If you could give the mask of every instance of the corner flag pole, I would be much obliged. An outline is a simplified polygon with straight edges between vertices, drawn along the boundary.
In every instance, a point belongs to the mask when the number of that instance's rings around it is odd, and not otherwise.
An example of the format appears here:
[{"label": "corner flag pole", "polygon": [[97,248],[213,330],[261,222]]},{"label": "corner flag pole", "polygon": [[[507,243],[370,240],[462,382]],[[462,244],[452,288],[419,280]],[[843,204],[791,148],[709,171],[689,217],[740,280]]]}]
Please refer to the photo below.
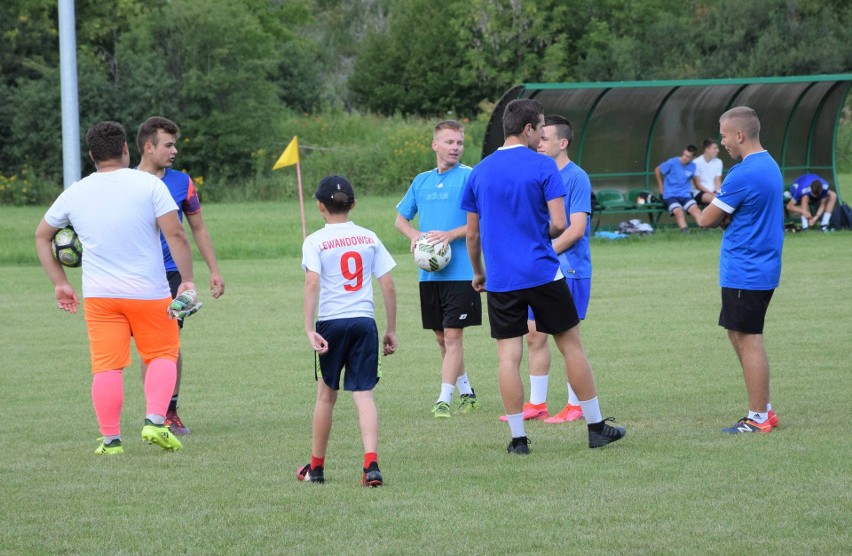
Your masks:
[{"label": "corner flag pole", "polygon": [[303,235],[303,239],[306,238],[306,233],[305,212],[300,168],[298,146],[298,139],[295,135],[273,167],[273,171],[291,165],[296,165],[298,190],[300,207],[301,221]]},{"label": "corner flag pole", "polygon": [[301,177],[300,166],[299,162],[296,162],[297,179],[299,198],[301,221],[302,230],[303,236],[303,241],[306,237],[306,226],[305,209],[303,197],[303,193],[302,182]]}]

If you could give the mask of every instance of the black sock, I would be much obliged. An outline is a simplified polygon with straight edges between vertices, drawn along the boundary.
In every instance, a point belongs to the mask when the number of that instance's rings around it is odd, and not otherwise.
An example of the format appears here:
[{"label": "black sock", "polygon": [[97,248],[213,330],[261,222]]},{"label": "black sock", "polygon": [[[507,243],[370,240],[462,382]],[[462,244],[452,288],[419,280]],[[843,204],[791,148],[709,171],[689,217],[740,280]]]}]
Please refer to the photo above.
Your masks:
[{"label": "black sock", "polygon": [[178,399],[178,395],[173,395],[171,398],[168,408],[168,411],[176,411],[177,407]]}]

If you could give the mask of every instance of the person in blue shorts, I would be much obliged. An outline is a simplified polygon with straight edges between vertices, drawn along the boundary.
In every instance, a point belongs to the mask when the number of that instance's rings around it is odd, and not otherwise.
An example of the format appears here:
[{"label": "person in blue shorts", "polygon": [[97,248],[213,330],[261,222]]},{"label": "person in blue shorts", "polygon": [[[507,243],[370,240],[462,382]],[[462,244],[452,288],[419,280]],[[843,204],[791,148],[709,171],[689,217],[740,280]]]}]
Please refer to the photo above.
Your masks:
[{"label": "person in blue shorts", "polygon": [[[178,207],[178,216],[182,223],[185,216],[189,224],[195,244],[207,264],[210,274],[210,293],[216,299],[225,293],[225,285],[220,272],[211,237],[202,215],[200,201],[192,178],[186,173],[172,169],[177,152],[177,141],[180,135],[179,127],[172,121],[164,117],[154,116],[143,122],[137,131],[137,145],[141,158],[138,169],[158,177],[165,183]],[[166,424],[174,435],[188,435],[192,431],[182,422],[177,410],[181,384],[183,364],[182,354],[179,354],[177,364],[177,379],[166,417]],[[165,268],[173,299],[177,294],[177,289],[182,279],[165,238],[160,234]],[[182,330],[184,319],[179,319],[179,326]],[[143,381],[146,371],[143,365]]]},{"label": "person in blue shorts", "polygon": [[480,162],[473,170],[463,192],[461,208],[468,212],[467,229],[467,245],[474,275],[472,286],[478,291],[486,291],[491,335],[497,342],[499,386],[512,438],[507,450],[511,454],[529,454],[523,418],[524,389],[519,370],[523,353],[524,337],[528,332],[528,308],[533,310],[538,332],[552,335],[564,359],[569,381],[578,395],[588,427],[589,448],[598,448],[624,437],[625,429],[611,424],[602,418],[591,367],[583,349],[578,326],[580,320],[551,240],[560,236],[568,228],[564,201],[565,187],[554,159],[534,152],[540,143],[544,117],[542,104],[533,99],[516,99],[507,104],[503,115],[504,145]]},{"label": "person in blue shorts", "polygon": [[688,212],[696,221],[700,211],[692,195],[692,188],[701,189],[701,184],[693,161],[697,152],[697,147],[689,144],[678,157],[672,157],[655,168],[655,174],[661,197],[668,209],[670,215],[674,216],[678,227],[682,232],[689,233],[684,212]]},{"label": "person in blue shorts", "polygon": [[297,480],[320,483],[324,482],[325,457],[341,378],[346,391],[351,391],[358,413],[364,456],[361,484],[366,487],[378,487],[384,483],[378,464],[378,414],[373,393],[381,375],[378,332],[374,316],[372,277],[376,277],[381,289],[386,313],[386,329],[381,342],[383,356],[391,355],[397,350],[396,327],[396,297],[394,283],[390,273],[396,263],[374,232],[353,223],[348,214],[355,205],[355,195],[351,185],[343,176],[326,176],[320,183],[315,195],[319,211],[326,223],[324,227],[310,235],[304,240],[302,266],[305,271],[304,306],[304,328],[309,344],[315,352],[319,370],[313,370],[318,389],[313,416],[310,462],[297,470]]},{"label": "person in blue shorts", "polygon": [[[459,163],[464,150],[464,127],[458,121],[446,120],[434,125],[432,148],[436,152],[437,168],[417,175],[397,207],[395,227],[410,240],[412,252],[418,238],[425,233],[432,244],[450,244],[452,251],[451,262],[443,269],[435,272],[419,271],[419,284],[422,325],[424,329],[433,330],[442,355],[440,393],[432,409],[434,418],[450,418],[452,394],[457,387],[459,391],[459,404],[454,412],[464,414],[476,410],[480,406],[465,370],[463,344],[465,327],[482,325],[482,313],[480,295],[470,286],[473,275],[465,243],[467,214],[459,208],[460,197],[471,171],[470,167]],[[419,230],[410,223],[417,216]]]},{"label": "person in blue shorts", "polygon": [[[569,225],[565,232],[553,241],[553,247],[557,254],[580,320],[584,321],[589,303],[592,271],[590,245],[591,184],[587,173],[568,157],[567,151],[573,139],[573,130],[569,121],[560,115],[547,115],[537,151],[555,160],[566,189],[564,202]],[[530,401],[524,404],[523,416],[525,420],[534,419],[542,420],[546,423],[561,423],[581,419],[583,414],[576,394],[568,382],[567,387],[567,402],[564,408],[554,416],[549,415],[546,403],[551,355],[547,340],[548,336],[536,330],[534,316],[530,310],[528,314],[529,333],[526,335],[530,376]]]},{"label": "person in blue shorts", "polygon": [[[831,190],[828,182],[816,174],[806,174],[799,177],[789,188],[789,200],[786,207],[789,212],[801,215],[801,223],[803,230],[813,226],[821,219],[820,226],[821,231],[828,231],[829,222],[837,200],[837,194]],[[810,203],[818,203],[815,214],[811,214]]]},{"label": "person in blue shorts", "polygon": [[748,414],[731,427],[722,430],[727,433],[769,433],[779,424],[770,402],[770,371],[763,338],[764,321],[768,306],[780,279],[784,236],[783,191],[783,178],[777,163],[761,145],[759,137],[760,122],[753,108],[741,106],[725,112],[720,119],[721,142],[733,160],[743,160],[729,171],[716,198],[704,209],[699,218],[699,224],[706,227],[722,226],[723,230],[719,268],[722,303],[719,325],[725,328],[741,365],[748,395]]}]

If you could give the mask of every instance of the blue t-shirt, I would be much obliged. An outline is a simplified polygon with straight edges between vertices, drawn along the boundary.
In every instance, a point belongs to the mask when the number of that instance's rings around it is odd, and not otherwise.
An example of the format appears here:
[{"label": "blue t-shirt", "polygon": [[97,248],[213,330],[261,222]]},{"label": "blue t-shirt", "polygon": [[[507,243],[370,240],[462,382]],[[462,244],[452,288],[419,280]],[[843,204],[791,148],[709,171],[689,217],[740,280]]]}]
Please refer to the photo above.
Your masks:
[{"label": "blue t-shirt", "polygon": [[[162,178],[174,200],[178,207],[178,216],[182,223],[184,214],[195,214],[201,211],[201,207],[195,186],[190,176],[182,172],[167,168]],[[163,235],[161,232],[160,237],[163,253],[164,262],[166,271],[177,271],[178,269]]]},{"label": "blue t-shirt", "polygon": [[565,186],[553,159],[535,152],[523,145],[499,149],[484,159],[473,169],[462,196],[461,209],[479,215],[481,247],[484,255],[487,291],[506,292],[539,286],[562,277],[559,262],[548,234],[550,218],[547,205],[548,201],[565,196]]},{"label": "blue t-shirt", "polygon": [[823,186],[819,199],[820,200],[828,198],[829,185],[827,181],[815,174],[806,174],[801,176],[790,186],[789,190],[790,194],[797,204],[800,202],[805,195],[811,196],[813,199],[817,199],[811,194],[811,184],[815,181],[821,182]]},{"label": "blue t-shirt", "polygon": [[695,164],[691,162],[685,165],[681,164],[680,157],[673,157],[660,164],[660,172],[663,177],[664,182],[663,184],[664,198],[680,197],[691,197],[691,193],[693,178],[696,172],[696,168]]},{"label": "blue t-shirt", "polygon": [[[462,192],[472,170],[469,166],[459,164],[443,174],[439,173],[437,169],[419,174],[414,180],[403,198],[396,207],[399,214],[410,222],[418,214],[418,229],[425,233],[432,230],[447,231],[467,224],[467,213],[459,208]],[[452,256],[449,264],[443,270],[435,272],[427,272],[421,269],[419,273],[419,281],[465,281],[473,279],[473,273],[466,247],[466,239],[462,237],[451,242]]]},{"label": "blue t-shirt", "polygon": [[572,161],[559,171],[566,188],[565,205],[566,215],[570,226],[571,213],[586,213],[586,226],[583,236],[564,252],[558,255],[562,271],[568,279],[590,279],[592,275],[592,269],[589,239],[591,229],[589,216],[592,212],[591,205],[591,186],[588,174]]},{"label": "blue t-shirt", "polygon": [[766,150],[748,155],[740,164],[732,167],[722,184],[721,190],[712,203],[727,213],[731,215],[731,222],[724,232],[721,245],[720,266],[720,287],[753,290],[770,290],[777,287],[780,279],[782,251],[784,236],[783,177],[777,164]]}]

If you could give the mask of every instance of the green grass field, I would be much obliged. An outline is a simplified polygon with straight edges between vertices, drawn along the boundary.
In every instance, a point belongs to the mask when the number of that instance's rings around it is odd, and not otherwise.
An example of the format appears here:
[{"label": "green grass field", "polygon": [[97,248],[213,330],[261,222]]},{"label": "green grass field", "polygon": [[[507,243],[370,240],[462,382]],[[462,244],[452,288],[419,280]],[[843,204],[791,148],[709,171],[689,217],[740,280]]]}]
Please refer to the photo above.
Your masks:
[{"label": "green grass field", "polygon": [[[380,414],[380,461],[387,485],[374,491],[360,488],[361,445],[351,397],[341,394],[327,460],[325,486],[298,483],[293,474],[309,457],[311,413],[315,394],[312,355],[302,331],[301,231],[296,203],[205,206],[205,217],[217,247],[228,290],[221,300],[205,299],[205,308],[189,320],[183,334],[186,361],[181,414],[193,431],[182,452],[165,453],[138,440],[144,406],[137,359],[125,374],[124,456],[96,458],[97,428],[92,406],[84,318],[56,310],[51,284],[35,261],[31,235],[45,208],[0,208],[0,286],[2,293],[0,453],[0,554],[566,554],[849,554],[852,511],[849,426],[850,352],[852,345],[852,232],[788,234],[782,278],[767,317],[766,343],[772,369],[774,405],[782,426],[770,435],[733,437],[718,432],[745,414],[746,396],[738,363],[723,330],[716,325],[720,303],[717,282],[720,231],[682,235],[663,230],[652,237],[593,243],[594,279],[591,305],[581,333],[595,372],[604,415],[616,417],[629,431],[624,441],[599,450],[588,450],[584,424],[527,423],[532,455],[512,458],[504,452],[509,436],[496,383],[496,349],[485,325],[466,334],[467,369],[484,407],[470,415],[436,423],[429,411],[439,390],[439,355],[431,333],[420,329],[416,274],[402,237],[393,230],[395,198],[364,197],[352,219],[377,231],[395,255],[399,308],[399,353],[384,360],[384,375],[376,393]],[[553,411],[565,402],[564,373],[554,359],[548,399]],[[201,290],[208,273],[199,258],[196,276]],[[309,205],[309,231],[321,225],[315,209]],[[79,286],[80,270],[69,270],[73,283]]]}]

